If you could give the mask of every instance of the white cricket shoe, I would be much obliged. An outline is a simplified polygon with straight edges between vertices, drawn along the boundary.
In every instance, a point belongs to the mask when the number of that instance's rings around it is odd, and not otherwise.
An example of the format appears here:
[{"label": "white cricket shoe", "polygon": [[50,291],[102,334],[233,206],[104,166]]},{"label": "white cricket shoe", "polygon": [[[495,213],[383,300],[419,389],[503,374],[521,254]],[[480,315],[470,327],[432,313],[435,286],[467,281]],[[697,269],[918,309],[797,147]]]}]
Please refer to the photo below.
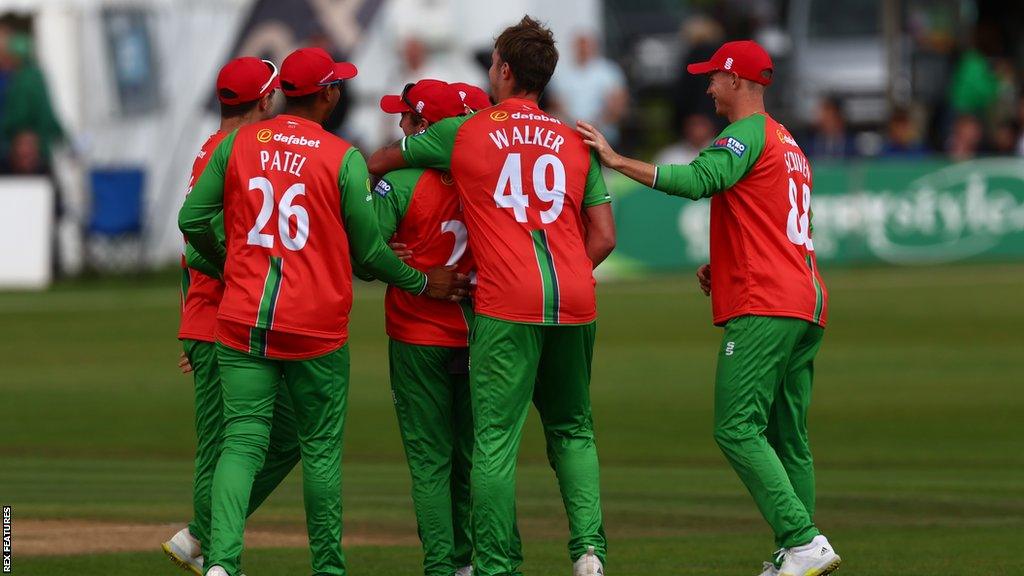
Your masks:
[{"label": "white cricket shoe", "polygon": [[773,555],[773,562],[763,562],[762,572],[758,576],[778,576],[779,570],[777,564],[781,564],[785,557],[786,549],[782,548],[775,551]]},{"label": "white cricket shoe", "polygon": [[779,571],[779,576],[824,576],[830,574],[840,567],[841,559],[835,552],[824,535],[817,535],[809,544],[789,549],[785,552],[785,559]]},{"label": "white cricket shoe", "polygon": [[472,565],[468,565],[458,569],[455,573],[455,576],[473,576],[473,569]]},{"label": "white cricket shoe", "polygon": [[573,576],[604,576],[604,572],[603,565],[599,558],[595,555],[595,546],[589,546],[588,550],[585,554],[575,561],[573,568]]},{"label": "white cricket shoe", "polygon": [[220,566],[212,566],[205,576],[229,576],[227,572]]},{"label": "white cricket shoe", "polygon": [[162,544],[162,548],[167,556],[182,569],[190,571],[197,576],[204,576],[203,565],[204,561],[200,544],[196,539],[192,537],[187,527],[179,531],[169,540]]}]

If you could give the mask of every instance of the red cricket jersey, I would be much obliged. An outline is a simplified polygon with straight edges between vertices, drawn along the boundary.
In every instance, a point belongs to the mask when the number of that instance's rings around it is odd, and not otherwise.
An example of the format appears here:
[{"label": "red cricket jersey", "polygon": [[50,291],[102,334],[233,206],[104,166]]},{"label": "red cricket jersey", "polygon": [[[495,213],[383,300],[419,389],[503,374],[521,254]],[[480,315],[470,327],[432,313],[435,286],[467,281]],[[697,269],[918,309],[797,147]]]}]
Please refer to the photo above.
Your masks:
[{"label": "red cricket jersey", "polygon": [[[460,273],[469,274],[474,266],[473,256],[467,248],[468,235],[459,198],[455,190],[453,177],[449,174],[438,170],[406,170],[390,174],[381,181],[392,190],[382,190],[382,184],[378,184],[377,190],[386,194],[409,194],[409,202],[391,241],[405,243],[414,255],[406,263],[422,272],[440,266],[455,265]],[[468,322],[462,306],[456,303],[414,295],[390,285],[385,296],[386,331],[391,338],[407,343],[427,346],[468,347]],[[405,183],[413,174],[420,174],[414,181]]]},{"label": "red cricket jersey", "polygon": [[312,358],[342,346],[347,340],[352,291],[348,236],[342,220],[339,175],[345,155],[351,146],[312,121],[284,114],[237,130],[225,172],[224,203],[227,258],[224,271],[225,291],[219,312],[218,339],[226,345],[270,358]]},{"label": "red cricket jersey", "polygon": [[[816,261],[810,227],[812,175],[809,162],[787,129],[766,114],[735,123],[750,122],[744,131],[737,131],[735,140],[749,141],[755,138],[760,118],[764,119],[763,130],[764,148],[756,163],[733,187],[713,197],[711,203],[711,249],[713,323],[721,325],[733,318],[744,315],[758,315],[796,317],[824,326],[827,321],[827,292]],[[731,126],[722,134],[729,134]]]},{"label": "red cricket jersey", "polygon": [[[217,313],[224,289],[223,282],[198,271],[188,268],[183,254],[181,261],[182,270],[181,315],[178,338],[214,342],[216,337]],[[227,134],[219,130],[207,139],[194,161],[188,186],[190,190],[201,175],[214,151]]]},{"label": "red cricket jersey", "polygon": [[581,138],[572,128],[542,111],[534,101],[512,98],[467,118],[455,134],[450,167],[463,203],[469,237],[478,272],[475,305],[476,313],[508,321],[536,324],[587,324],[596,318],[595,282],[592,263],[586,252],[582,216],[592,156]]}]

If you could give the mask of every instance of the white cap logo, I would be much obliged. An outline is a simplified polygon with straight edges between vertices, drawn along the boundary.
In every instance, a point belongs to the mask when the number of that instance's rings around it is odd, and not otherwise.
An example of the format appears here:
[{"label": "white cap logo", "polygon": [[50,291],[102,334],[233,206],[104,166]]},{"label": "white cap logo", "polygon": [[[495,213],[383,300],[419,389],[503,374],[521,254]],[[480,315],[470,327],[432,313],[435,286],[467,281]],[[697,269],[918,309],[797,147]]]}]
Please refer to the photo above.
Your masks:
[{"label": "white cap logo", "polygon": [[724,65],[724,69],[727,70],[731,70],[733,63],[733,58],[729,57],[730,58],[727,58]]},{"label": "white cap logo", "polygon": [[416,110],[417,114],[422,113],[425,105],[424,101],[421,100],[417,102],[416,106]]}]

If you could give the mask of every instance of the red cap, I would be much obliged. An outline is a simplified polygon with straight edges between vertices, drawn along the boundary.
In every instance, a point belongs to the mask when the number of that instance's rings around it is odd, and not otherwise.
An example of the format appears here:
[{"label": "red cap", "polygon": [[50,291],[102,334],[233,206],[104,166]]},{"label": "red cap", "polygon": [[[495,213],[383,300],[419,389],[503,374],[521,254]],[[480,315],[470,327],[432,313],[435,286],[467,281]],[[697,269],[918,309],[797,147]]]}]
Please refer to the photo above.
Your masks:
[{"label": "red cap", "polygon": [[218,99],[224,104],[235,105],[258,100],[279,86],[278,68],[270,60],[264,60],[254,57],[239,57],[230,61],[220,70],[216,84]]},{"label": "red cap", "polygon": [[459,91],[459,96],[462,96],[462,102],[473,111],[482,110],[495,105],[491,102],[491,98],[481,87],[463,82],[453,82],[452,87]]},{"label": "red cap", "polygon": [[388,113],[414,112],[422,116],[430,122],[436,122],[445,118],[457,116],[465,113],[465,107],[459,93],[454,86],[443,81],[431,79],[425,79],[412,84],[407,84],[401,95],[386,95],[381,98],[380,103],[381,110]]},{"label": "red cap", "polygon": [[709,61],[691,64],[687,65],[687,71],[692,74],[704,74],[716,71],[726,71],[736,73],[739,77],[765,85],[771,84],[771,73],[766,79],[761,75],[764,70],[773,71],[773,63],[767,52],[756,42],[745,40],[725,43],[715,52]]},{"label": "red cap", "polygon": [[355,77],[358,69],[352,64],[347,62],[337,62],[324,50],[320,48],[301,48],[291,53],[283,62],[281,69],[281,82],[282,90],[286,96],[297,97],[314,93],[331,84]]}]

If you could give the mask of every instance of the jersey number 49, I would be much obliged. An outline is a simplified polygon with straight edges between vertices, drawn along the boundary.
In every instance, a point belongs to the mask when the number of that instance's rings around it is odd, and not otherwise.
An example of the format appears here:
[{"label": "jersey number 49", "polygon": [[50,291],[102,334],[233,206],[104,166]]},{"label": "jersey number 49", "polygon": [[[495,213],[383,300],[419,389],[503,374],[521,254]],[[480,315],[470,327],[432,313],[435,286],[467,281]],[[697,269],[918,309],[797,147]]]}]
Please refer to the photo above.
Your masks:
[{"label": "jersey number 49", "polygon": [[[550,154],[544,154],[535,161],[532,170],[532,185],[533,193],[541,202],[551,202],[551,207],[539,213],[542,224],[549,224],[557,219],[563,209],[566,183],[565,166],[557,156]],[[523,191],[522,161],[520,153],[509,153],[506,159],[494,190],[494,200],[499,208],[511,209],[517,222],[524,223],[528,222],[527,209],[530,205],[530,195]],[[548,186],[548,170],[552,172],[552,185]]]}]

